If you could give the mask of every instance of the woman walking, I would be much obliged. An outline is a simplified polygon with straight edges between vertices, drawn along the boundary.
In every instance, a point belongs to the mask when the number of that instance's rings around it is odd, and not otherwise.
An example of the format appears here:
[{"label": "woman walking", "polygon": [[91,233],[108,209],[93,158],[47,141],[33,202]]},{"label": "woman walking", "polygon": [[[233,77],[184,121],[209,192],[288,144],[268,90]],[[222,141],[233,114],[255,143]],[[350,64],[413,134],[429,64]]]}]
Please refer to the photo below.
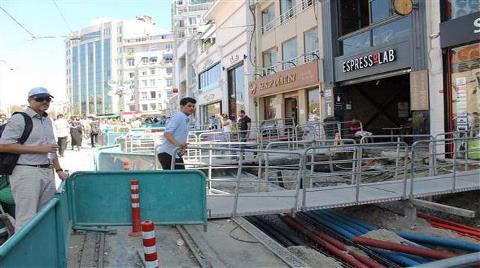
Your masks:
[{"label": "woman walking", "polygon": [[74,148],[76,147],[78,151],[80,151],[82,143],[82,139],[83,129],[82,125],[79,120],[78,118],[72,118],[72,120],[70,124],[70,128],[71,142],[72,150],[76,149]]}]

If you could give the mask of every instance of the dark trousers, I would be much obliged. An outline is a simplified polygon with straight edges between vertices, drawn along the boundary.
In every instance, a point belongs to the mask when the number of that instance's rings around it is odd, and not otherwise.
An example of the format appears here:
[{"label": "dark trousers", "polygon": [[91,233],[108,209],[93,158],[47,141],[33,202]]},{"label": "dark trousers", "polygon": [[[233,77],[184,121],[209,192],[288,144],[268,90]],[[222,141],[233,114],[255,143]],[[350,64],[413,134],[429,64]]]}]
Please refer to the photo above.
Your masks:
[{"label": "dark trousers", "polygon": [[[159,154],[158,153],[158,158],[163,170],[170,170],[171,168],[172,157],[170,154],[163,152]],[[173,169],[185,169],[184,163],[182,158],[176,158],[175,161],[175,168]]]},{"label": "dark trousers", "polygon": [[57,143],[59,147],[59,154],[62,158],[64,156],[64,152],[66,148],[67,144],[67,137],[58,137],[57,139]]},{"label": "dark trousers", "polygon": [[91,145],[92,147],[96,147],[95,146],[98,141],[98,133],[90,133]]}]

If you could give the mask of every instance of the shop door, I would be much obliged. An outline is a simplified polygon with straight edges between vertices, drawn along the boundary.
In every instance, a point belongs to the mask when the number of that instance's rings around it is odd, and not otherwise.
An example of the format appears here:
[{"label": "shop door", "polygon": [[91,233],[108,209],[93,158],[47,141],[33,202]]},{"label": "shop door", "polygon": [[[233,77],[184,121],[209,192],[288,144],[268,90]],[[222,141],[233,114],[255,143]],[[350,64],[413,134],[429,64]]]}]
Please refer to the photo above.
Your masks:
[{"label": "shop door", "polygon": [[285,118],[293,118],[295,124],[298,124],[298,102],[297,97],[287,97],[289,98],[285,98]]}]

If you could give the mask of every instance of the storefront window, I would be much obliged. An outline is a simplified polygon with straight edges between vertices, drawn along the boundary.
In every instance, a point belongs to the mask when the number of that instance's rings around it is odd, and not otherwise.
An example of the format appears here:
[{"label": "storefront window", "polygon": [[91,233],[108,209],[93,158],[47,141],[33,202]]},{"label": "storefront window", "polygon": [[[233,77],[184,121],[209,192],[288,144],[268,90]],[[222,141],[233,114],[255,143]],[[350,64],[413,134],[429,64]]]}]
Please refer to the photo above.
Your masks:
[{"label": "storefront window", "polygon": [[343,53],[344,54],[351,54],[358,51],[359,50],[364,49],[370,47],[370,32],[365,32],[360,34],[359,34],[343,40],[341,41],[341,45]]},{"label": "storefront window", "polygon": [[453,19],[473,13],[480,11],[480,0],[446,0],[446,11],[447,19]]},{"label": "storefront window", "polygon": [[220,81],[221,73],[220,65],[218,62],[217,64],[205,71],[199,74],[199,89],[202,91],[206,91],[214,88],[218,86]]},{"label": "storefront window", "polygon": [[221,102],[218,102],[210,104],[204,106],[204,115],[203,122],[207,124],[209,128],[214,129],[218,129],[220,126],[220,120],[219,120],[221,112]]},{"label": "storefront window", "polygon": [[470,129],[474,126],[478,126],[480,123],[479,115],[480,117],[480,44],[475,44],[471,45],[463,46],[451,49],[450,54],[450,68],[451,72],[450,76],[451,86],[452,112],[451,118],[453,122],[454,130],[466,130]]},{"label": "storefront window", "polygon": [[265,120],[272,119],[276,118],[276,114],[275,99],[277,97],[273,96],[269,96],[271,97],[267,97],[263,100],[265,100],[265,114],[264,118]]},{"label": "storefront window", "polygon": [[377,28],[373,28],[373,46],[376,46],[385,44],[390,43],[399,39],[408,38],[410,32],[409,29],[409,17],[404,18],[396,21]]},{"label": "storefront window", "polygon": [[240,110],[245,110],[245,85],[244,78],[245,80],[244,72],[244,68],[243,64],[228,71],[228,81],[229,103],[229,115],[236,117]]},{"label": "storefront window", "polygon": [[308,90],[308,121],[315,121],[320,120],[320,92],[318,88],[316,88]]}]

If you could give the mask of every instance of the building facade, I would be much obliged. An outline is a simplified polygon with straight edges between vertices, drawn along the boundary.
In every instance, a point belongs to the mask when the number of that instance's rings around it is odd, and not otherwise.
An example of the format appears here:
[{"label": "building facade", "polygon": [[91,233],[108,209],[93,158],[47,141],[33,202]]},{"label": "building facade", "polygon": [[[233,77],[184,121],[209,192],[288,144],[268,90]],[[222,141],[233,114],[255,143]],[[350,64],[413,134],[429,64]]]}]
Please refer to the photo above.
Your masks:
[{"label": "building facade", "polygon": [[118,79],[118,64],[116,60],[118,50],[121,46],[122,25],[121,21],[115,20],[110,20],[106,21],[98,21],[93,25],[72,33],[66,41],[66,81],[67,95],[71,104],[70,114],[78,115],[105,114],[112,113],[119,109],[117,98],[108,85],[108,81],[114,81]]},{"label": "building facade", "polygon": [[124,114],[149,115],[167,115],[168,95],[172,90],[173,82],[173,37],[171,33],[167,32],[157,32],[155,33],[129,36],[125,36],[123,40],[122,58],[123,62],[121,71],[122,75],[122,79],[129,89],[126,93]]},{"label": "building facade", "polygon": [[[149,16],[138,16],[135,20],[127,21],[111,19],[97,21],[93,25],[72,33],[66,41],[66,75],[67,95],[72,105],[70,113],[76,115],[98,115],[115,113],[120,114],[134,113],[159,114],[166,110],[167,96],[165,92],[174,84],[170,76],[173,72],[173,60],[173,41],[171,33],[157,28]],[[147,93],[146,98],[142,97]]]},{"label": "building facade", "polygon": [[325,98],[326,114],[340,121],[358,120],[362,122],[365,129],[375,134],[409,133],[426,134],[430,133],[431,105],[442,105],[442,103],[430,103],[433,88],[429,87],[429,66],[428,62],[429,48],[427,44],[429,32],[427,25],[426,1],[420,0],[409,6],[397,5],[399,1],[378,1],[360,0],[356,1],[340,0],[321,1],[323,38]]},{"label": "building facade", "polygon": [[262,120],[286,118],[292,119],[296,123],[304,123],[310,120],[319,119],[322,115],[321,95],[322,89],[319,74],[319,67],[321,55],[319,53],[319,33],[318,28],[320,19],[320,7],[317,1],[309,0],[289,0],[281,1],[265,0],[258,2],[255,6],[255,38],[256,66],[254,76],[248,84],[248,91],[256,106],[258,120]]},{"label": "building facade", "polygon": [[466,131],[480,126],[480,1],[472,1],[444,0],[439,2],[441,3],[441,21],[439,29],[441,50],[442,48],[443,53],[444,93],[445,97],[445,104],[446,132],[457,131]]}]

